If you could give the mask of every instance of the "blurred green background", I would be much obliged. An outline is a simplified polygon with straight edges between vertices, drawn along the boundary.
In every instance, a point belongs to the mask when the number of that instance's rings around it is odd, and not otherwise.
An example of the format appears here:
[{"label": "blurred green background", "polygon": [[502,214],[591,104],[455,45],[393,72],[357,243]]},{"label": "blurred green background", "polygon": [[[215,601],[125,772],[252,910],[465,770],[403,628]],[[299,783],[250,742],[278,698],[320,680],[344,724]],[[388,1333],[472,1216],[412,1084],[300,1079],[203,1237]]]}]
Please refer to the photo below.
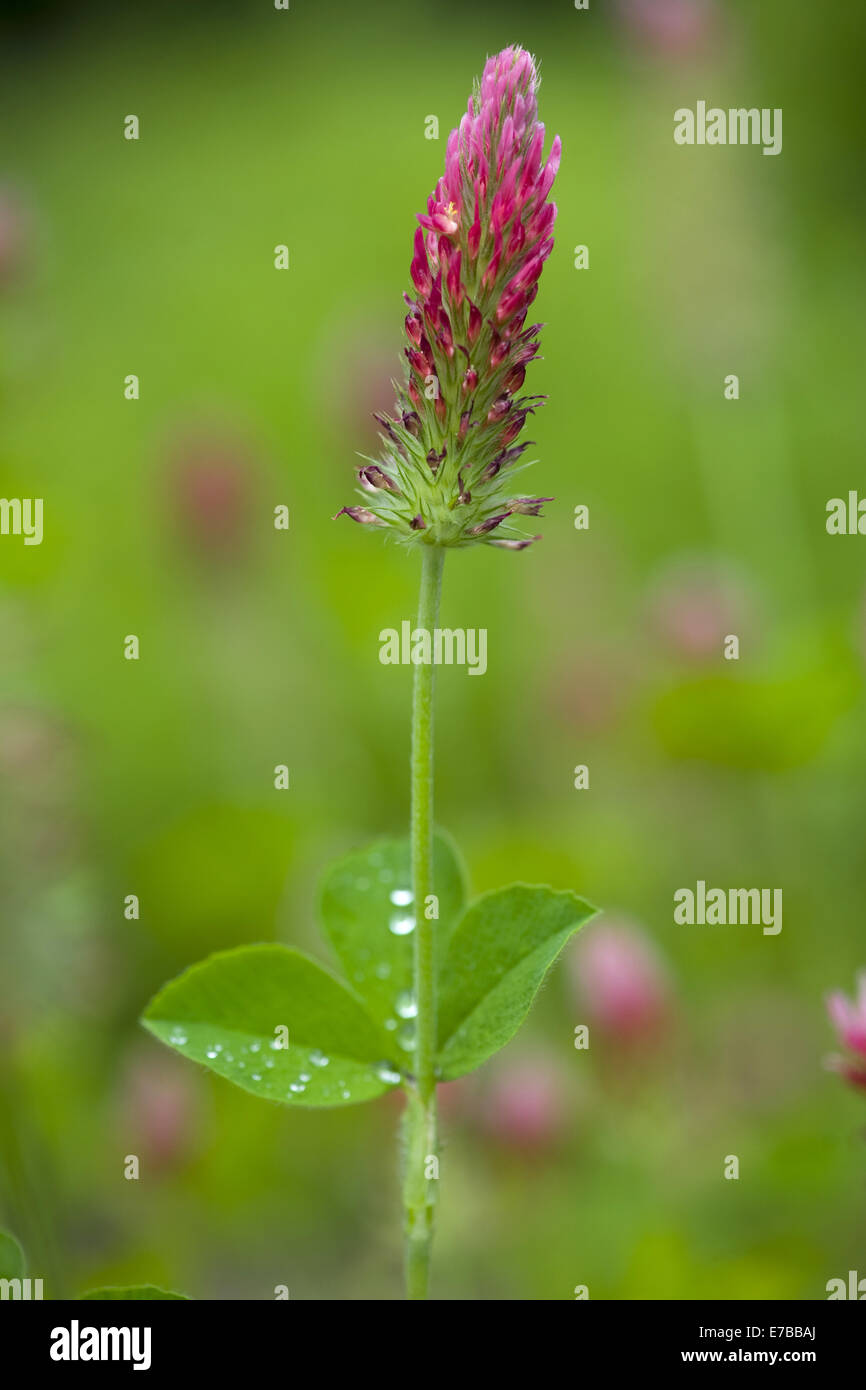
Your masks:
[{"label": "blurred green background", "polygon": [[[564,140],[556,243],[535,308],[547,327],[528,388],[551,396],[531,428],[540,459],[529,490],[552,496],[540,544],[518,555],[482,548],[447,559],[442,622],[489,630],[486,678],[445,669],[438,683],[438,819],[460,842],[477,892],[516,878],[573,887],[606,910],[585,934],[614,932],[647,995],[646,1028],[604,1021],[580,941],[552,978],[523,1033],[475,1079],[446,1088],[442,1193],[434,1293],[452,1298],[567,1299],[584,1283],[593,1298],[824,1298],[827,1279],[866,1268],[865,1101],[821,1065],[833,1042],[822,999],[864,967],[865,541],[825,534],[825,505],[863,480],[864,191],[858,168],[862,7],[623,0],[622,4],[359,4],[294,0],[288,13],[261,4],[3,9],[0,211],[0,495],[45,498],[44,544],[0,537],[1,1222],[18,1234],[52,1298],[106,1282],[158,1282],[202,1298],[351,1298],[401,1295],[395,1104],[286,1114],[172,1057],[136,1021],[156,985],[213,948],[276,937],[324,955],[313,920],[317,881],[331,857],[406,826],[409,669],[380,666],[378,632],[414,614],[417,558],[331,514],[352,499],[354,457],[376,441],[370,410],[391,405],[413,230],[485,55],[517,41],[541,59],[541,119]],[[784,108],[784,152],[674,146],[673,111],[697,102]],[[784,930],[674,926],[672,893],[701,879],[715,885],[783,887]],[[740,662],[721,659],[725,634],[740,635]],[[572,1046],[579,1023],[593,1023],[588,1053]],[[273,790],[276,763],[290,765],[291,790]],[[141,1181],[123,1180],[128,1153],[142,1157]],[[141,660],[122,659],[126,634],[140,636]],[[140,116],[140,141],[122,139],[126,114]],[[740,401],[723,399],[726,374],[740,376]],[[290,531],[272,528],[276,505],[290,506]],[[123,399],[127,374],[140,375],[141,399]],[[123,918],[128,893],[140,895],[141,920]],[[740,1157],[740,1181],[723,1180],[727,1154]],[[289,245],[290,270],[273,269],[276,244]],[[573,789],[575,765],[589,765],[590,789]],[[573,529],[576,505],[590,506],[589,531]],[[574,269],[576,245],[589,245],[590,269]],[[423,138],[429,113],[440,120],[439,142]]]}]

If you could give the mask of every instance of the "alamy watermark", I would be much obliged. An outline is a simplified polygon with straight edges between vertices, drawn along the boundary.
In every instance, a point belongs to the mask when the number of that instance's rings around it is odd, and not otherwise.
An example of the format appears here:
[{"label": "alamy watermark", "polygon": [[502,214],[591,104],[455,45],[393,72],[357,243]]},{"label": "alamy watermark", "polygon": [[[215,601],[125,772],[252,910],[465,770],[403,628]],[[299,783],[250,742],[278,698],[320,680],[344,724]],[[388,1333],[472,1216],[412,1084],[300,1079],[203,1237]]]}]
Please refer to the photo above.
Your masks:
[{"label": "alamy watermark", "polygon": [[856,490],[849,490],[847,498],[830,498],[826,504],[827,516],[825,526],[827,533],[831,535],[866,535],[866,498],[861,499]]},{"label": "alamy watermark", "polygon": [[0,1278],[0,1301],[30,1301],[43,1299],[43,1278],[16,1277],[14,1278]]},{"label": "alamy watermark", "polygon": [[762,144],[764,155],[778,155],[782,150],[782,108],[725,108],[708,107],[705,101],[699,100],[694,111],[690,108],[679,108],[674,113],[674,141],[680,145],[731,145]]},{"label": "alamy watermark", "polygon": [[829,1301],[838,1300],[846,1300],[866,1301],[866,1277],[861,1278],[856,1270],[849,1270],[847,1281],[840,1277],[830,1279],[825,1286]]},{"label": "alamy watermark", "polygon": [[0,536],[23,536],[25,545],[38,545],[42,543],[43,535],[43,499],[0,498]]},{"label": "alamy watermark", "polygon": [[467,667],[469,676],[485,674],[487,667],[487,629],[432,629],[414,628],[409,620],[404,620],[399,631],[390,627],[379,632],[379,659],[382,664],[423,665],[459,665]]},{"label": "alamy watermark", "polygon": [[678,924],[717,925],[762,925],[764,935],[776,935],[782,931],[782,889],[708,888],[705,881],[698,880],[695,889],[681,888],[674,891],[674,921]]},{"label": "alamy watermark", "polygon": [[56,1326],[51,1333],[50,1358],[54,1361],[120,1361],[131,1362],[133,1371],[148,1370],[151,1365],[151,1327],[109,1327],[81,1326],[77,1319],[73,1319],[69,1326]]}]

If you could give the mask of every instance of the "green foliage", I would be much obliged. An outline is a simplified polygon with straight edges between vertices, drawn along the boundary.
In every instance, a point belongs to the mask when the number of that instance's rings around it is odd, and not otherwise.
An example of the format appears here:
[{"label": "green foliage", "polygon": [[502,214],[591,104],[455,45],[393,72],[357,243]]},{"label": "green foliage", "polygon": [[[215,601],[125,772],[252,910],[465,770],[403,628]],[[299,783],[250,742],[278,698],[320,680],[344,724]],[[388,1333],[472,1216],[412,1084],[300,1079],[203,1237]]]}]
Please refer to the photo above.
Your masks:
[{"label": "green foliage", "polygon": [[467,911],[455,930],[442,965],[439,1016],[439,1055],[442,1079],[452,1079],[476,1068],[511,1039],[525,1017],[547,971],[570,936],[594,914],[594,909],[571,892],[557,892],[549,888],[516,884],[481,897]]},{"label": "green foliage", "polygon": [[[312,959],[283,945],[255,945],[213,955],[165,986],[146,1009],[142,1022],[161,1041],[253,1094],[294,1106],[339,1106],[378,1098],[411,1074],[413,932],[409,840],[383,841],[341,860],[325,874],[320,904],[325,932],[351,981],[349,986]],[[545,974],[567,940],[595,911],[572,893],[518,884],[482,897],[460,915],[465,896],[465,872],[450,841],[439,834],[435,842],[434,873],[438,912],[441,1078],[451,1079],[477,1067],[512,1038],[528,1011]]]},{"label": "green foliage", "polygon": [[349,988],[314,960],[282,945],[266,944],[216,954],[172,981],[151,1001],[142,1021],[164,1043],[258,1096],[291,1105],[330,1106],[370,1100],[384,1093],[400,1079],[387,1062],[390,1041]]},{"label": "green foliage", "polygon": [[[323,928],[354,989],[363,998],[372,1016],[386,1028],[397,1029],[401,1015],[406,1018],[413,985],[413,906],[411,898],[410,841],[406,839],[380,842],[334,863],[323,880],[320,905]],[[434,844],[434,890],[438,900],[437,937],[445,942],[464,905],[466,894],[465,871],[450,840],[437,834]]]},{"label": "green foliage", "polygon": [[0,1278],[11,1279],[19,1279],[25,1277],[26,1263],[24,1253],[20,1244],[10,1233],[0,1230]]},{"label": "green foliage", "polygon": [[166,1300],[191,1301],[187,1295],[163,1289],[153,1285],[146,1284],[134,1286],[109,1286],[92,1289],[81,1295],[81,1301],[143,1301]]},{"label": "green foliage", "polygon": [[859,691],[859,679],[848,669],[836,668],[774,681],[749,680],[726,673],[704,676],[676,686],[659,697],[652,712],[655,729],[664,747],[673,758],[702,760],[715,764],[749,770],[782,771],[808,763],[820,752],[840,718],[849,710]]},{"label": "green foliage", "polygon": [[[135,857],[134,876],[142,901],[147,903],[148,928],[175,958],[178,969],[205,952],[231,948],[269,935],[292,860],[293,830],[290,821],[273,809],[213,805],[200,807],[166,826]],[[177,958],[180,942],[184,954]]]}]

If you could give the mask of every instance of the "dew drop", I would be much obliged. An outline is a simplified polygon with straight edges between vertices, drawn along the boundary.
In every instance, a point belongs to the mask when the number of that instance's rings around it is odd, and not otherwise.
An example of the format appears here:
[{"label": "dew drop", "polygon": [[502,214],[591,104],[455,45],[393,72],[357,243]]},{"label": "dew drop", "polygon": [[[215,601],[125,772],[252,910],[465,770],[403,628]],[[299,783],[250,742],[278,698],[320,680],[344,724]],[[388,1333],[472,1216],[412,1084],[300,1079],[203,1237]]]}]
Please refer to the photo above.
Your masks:
[{"label": "dew drop", "polygon": [[413,930],[415,926],[415,920],[414,916],[401,913],[392,914],[389,924],[389,929],[393,935],[404,936],[410,934]]},{"label": "dew drop", "polygon": [[210,1059],[215,1059],[219,1054],[215,1048],[210,1048],[206,1050],[206,1056]]},{"label": "dew drop", "polygon": [[299,1078],[300,1081],[305,1084],[311,1080],[311,1073],[301,1072]]},{"label": "dew drop", "polygon": [[349,1090],[344,1089],[341,1093],[343,1099],[347,1100],[351,1098],[351,1094]]},{"label": "dew drop", "polygon": [[393,889],[390,894],[390,901],[397,906],[407,906],[413,902],[413,895],[411,891],[407,889]]},{"label": "dew drop", "polygon": [[173,1028],[169,1036],[169,1040],[172,1045],[179,1046],[184,1046],[188,1041],[187,1036],[183,1030],[179,1028]]},{"label": "dew drop", "polygon": [[261,1046],[259,1042],[252,1042],[249,1047],[249,1051],[252,1053],[258,1053]]},{"label": "dew drop", "polygon": [[290,1084],[289,1091],[293,1094],[299,1094],[305,1092],[305,1085],[299,1082]]},{"label": "dew drop", "polygon": [[390,1064],[386,1062],[375,1064],[374,1070],[379,1079],[389,1085],[398,1084],[401,1079],[400,1073],[395,1071]]},{"label": "dew drop", "polygon": [[403,1025],[397,1035],[398,1044],[407,1051],[413,1049],[415,1045],[416,1029],[414,1022],[410,1022]]},{"label": "dew drop", "polygon": [[398,1026],[398,1020],[391,1018],[385,1020],[384,1027],[389,1031],[394,1031]]},{"label": "dew drop", "polygon": [[414,995],[411,991],[404,991],[396,998],[395,1008],[396,1012],[400,1018],[407,1019],[412,1019],[416,1017],[418,1012],[417,1005]]},{"label": "dew drop", "polygon": [[378,979],[383,980],[389,978],[391,971],[391,965],[387,962],[380,962],[375,969],[375,974]]},{"label": "dew drop", "polygon": [[251,1073],[251,1079],[258,1082],[262,1080],[262,1077],[260,1073]]},{"label": "dew drop", "polygon": [[309,1055],[309,1059],[312,1064],[317,1067],[324,1067],[328,1065],[330,1059],[319,1050],[312,1050]]}]

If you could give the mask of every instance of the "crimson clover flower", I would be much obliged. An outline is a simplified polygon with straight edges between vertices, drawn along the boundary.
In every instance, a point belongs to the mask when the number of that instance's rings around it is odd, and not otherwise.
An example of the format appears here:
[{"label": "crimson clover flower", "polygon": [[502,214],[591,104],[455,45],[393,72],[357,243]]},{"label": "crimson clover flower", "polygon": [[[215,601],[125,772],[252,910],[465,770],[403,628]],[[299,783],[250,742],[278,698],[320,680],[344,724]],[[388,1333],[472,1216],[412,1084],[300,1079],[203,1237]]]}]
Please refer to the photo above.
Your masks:
[{"label": "crimson clover flower", "polygon": [[520,459],[532,441],[517,442],[527,418],[546,398],[521,394],[528,365],[537,354],[540,324],[525,325],[543,266],[552,249],[556,205],[547,200],[560,162],[561,141],[555,137],[546,162],[543,158],[545,131],[537,119],[538,72],[531,54],[511,46],[488,60],[463,118],[447,141],[445,168],[416,231],[410,272],[415,296],[406,295],[406,381],[398,388],[394,416],[377,415],[383,452],[358,470],[364,505],[340,509],[357,522],[391,528],[402,541],[454,547],[479,542],[520,550],[539,537],[508,535],[514,515],[538,516],[547,498],[516,495],[511,477],[529,464]]},{"label": "crimson clover flower", "polygon": [[840,1042],[851,1056],[833,1056],[828,1059],[828,1066],[840,1074],[853,1085],[866,1089],[866,970],[859,975],[857,998],[852,1000],[839,990],[828,996],[827,1003],[828,1012]]}]

